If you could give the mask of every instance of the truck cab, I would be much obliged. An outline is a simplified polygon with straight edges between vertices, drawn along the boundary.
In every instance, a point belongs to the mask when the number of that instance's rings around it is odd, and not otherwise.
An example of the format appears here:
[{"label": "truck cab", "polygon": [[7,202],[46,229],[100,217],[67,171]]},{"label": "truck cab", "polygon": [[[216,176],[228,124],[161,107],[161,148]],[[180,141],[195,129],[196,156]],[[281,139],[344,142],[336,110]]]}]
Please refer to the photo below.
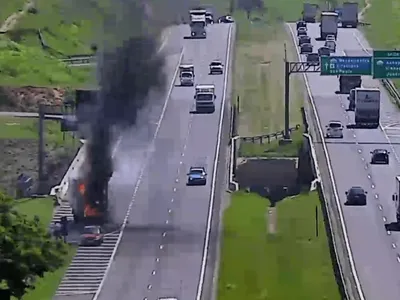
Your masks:
[{"label": "truck cab", "polygon": [[194,65],[192,64],[183,64],[185,65],[180,65],[179,70],[179,75],[181,86],[193,86],[194,84],[194,80],[195,76],[194,71]]},{"label": "truck cab", "polygon": [[359,88],[361,87],[362,81],[361,76],[357,75],[352,75],[348,76],[339,76],[339,92],[342,94],[348,94],[350,93],[352,89]]},{"label": "truck cab", "polygon": [[348,97],[347,98],[349,101],[348,111],[354,111],[355,109],[355,89],[351,89]]},{"label": "truck cab", "polygon": [[198,9],[189,10],[190,20],[191,38],[206,38],[206,30],[205,28],[207,24],[206,16],[206,12],[208,12],[204,9],[202,9]]},{"label": "truck cab", "polygon": [[197,113],[211,113],[215,112],[215,101],[216,97],[215,92],[215,85],[213,84],[198,84],[200,85],[196,85],[195,90],[195,95],[194,95],[196,110]]}]

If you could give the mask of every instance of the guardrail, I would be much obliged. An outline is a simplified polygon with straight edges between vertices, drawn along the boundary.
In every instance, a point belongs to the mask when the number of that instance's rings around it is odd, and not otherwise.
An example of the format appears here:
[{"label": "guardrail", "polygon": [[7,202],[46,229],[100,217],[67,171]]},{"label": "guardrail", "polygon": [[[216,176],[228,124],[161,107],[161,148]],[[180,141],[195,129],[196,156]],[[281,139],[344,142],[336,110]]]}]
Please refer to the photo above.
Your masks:
[{"label": "guardrail", "polygon": [[395,101],[396,103],[396,105],[400,106],[400,94],[398,90],[392,81],[391,81],[387,79],[382,79],[381,82],[386,89]]},{"label": "guardrail", "polygon": [[[353,258],[341,205],[338,195],[334,180],[331,164],[318,114],[313,98],[307,76],[303,74],[304,81],[305,81],[308,98],[305,109],[309,124],[310,130],[310,134],[313,138],[310,141],[315,151],[314,164],[315,168],[320,172],[321,180],[318,186],[326,211],[331,241],[332,253],[335,260],[337,278],[341,285],[344,299],[365,300],[361,286],[358,277]],[[295,45],[296,43],[296,37],[292,28],[288,26],[289,32]],[[297,57],[301,58],[299,52],[296,46]]]},{"label": "guardrail", "polygon": [[75,56],[70,56],[67,58],[60,59],[60,61],[61,61],[69,65],[92,65],[96,63],[96,56],[92,55],[77,55]]},{"label": "guardrail", "polygon": [[[268,134],[255,136],[245,137],[240,137],[240,141],[242,142],[249,143],[255,143],[264,144],[266,140],[268,144],[272,142],[271,141],[272,139],[276,139],[275,140],[284,136],[284,132],[283,130],[281,131],[276,131],[278,132]],[[298,124],[294,127],[289,128],[290,133],[297,130],[301,128],[301,126],[302,125]]]}]

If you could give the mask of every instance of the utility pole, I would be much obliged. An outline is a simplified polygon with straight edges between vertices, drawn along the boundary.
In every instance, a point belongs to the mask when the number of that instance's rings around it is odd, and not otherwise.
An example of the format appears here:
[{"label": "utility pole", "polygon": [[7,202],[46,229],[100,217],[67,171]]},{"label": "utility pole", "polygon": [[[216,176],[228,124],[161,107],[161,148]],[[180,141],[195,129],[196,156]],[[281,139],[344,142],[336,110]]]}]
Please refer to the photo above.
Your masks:
[{"label": "utility pole", "polygon": [[38,192],[39,194],[43,191],[42,190],[44,179],[44,126],[45,112],[45,108],[44,104],[39,104],[39,110],[38,115],[39,113],[38,123],[39,121],[38,128],[39,139],[38,148]]},{"label": "utility pole", "polygon": [[289,122],[290,114],[289,116],[290,110],[290,64],[287,59],[287,53],[286,42],[284,45],[284,53],[285,81],[285,90],[284,94],[285,108],[284,137],[284,141],[285,139],[288,143],[290,141]]}]

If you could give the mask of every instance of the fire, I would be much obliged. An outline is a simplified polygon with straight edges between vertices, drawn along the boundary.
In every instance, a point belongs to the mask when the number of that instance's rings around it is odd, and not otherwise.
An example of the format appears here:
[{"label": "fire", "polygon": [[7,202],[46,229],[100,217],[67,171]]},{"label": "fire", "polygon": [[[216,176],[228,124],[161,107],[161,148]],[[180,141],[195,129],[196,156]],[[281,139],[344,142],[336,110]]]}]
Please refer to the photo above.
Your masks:
[{"label": "fire", "polygon": [[84,195],[86,191],[86,188],[84,183],[80,183],[78,188],[80,193],[82,194],[80,195]]},{"label": "fire", "polygon": [[95,217],[99,215],[99,213],[97,209],[92,207],[91,205],[87,204],[85,204],[84,212],[84,216],[87,217]]}]

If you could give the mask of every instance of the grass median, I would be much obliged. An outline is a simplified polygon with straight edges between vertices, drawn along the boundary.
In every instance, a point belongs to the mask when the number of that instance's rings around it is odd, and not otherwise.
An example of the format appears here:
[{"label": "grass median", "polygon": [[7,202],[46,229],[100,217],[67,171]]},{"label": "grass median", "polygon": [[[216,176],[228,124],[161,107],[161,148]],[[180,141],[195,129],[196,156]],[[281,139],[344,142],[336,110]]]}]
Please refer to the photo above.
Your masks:
[{"label": "grass median", "polygon": [[[269,201],[257,195],[239,192],[233,194],[230,205],[226,210],[223,218],[224,226],[218,289],[218,300],[227,300],[286,299],[333,300],[340,299],[340,295],[333,272],[327,237],[325,231],[319,199],[317,193],[304,194],[289,198],[278,203],[274,215],[268,215]],[[316,208],[320,217],[316,224]],[[319,231],[318,238],[316,234],[316,227]]]},{"label": "grass median", "polygon": [[[279,11],[275,12],[268,10],[267,14],[262,15],[254,14],[251,20],[247,19],[244,12],[235,13],[238,29],[236,44],[234,70],[234,95],[239,97],[240,104],[239,123],[239,136],[250,136],[272,134],[284,130],[284,86],[285,82],[284,73],[284,61],[285,55],[288,60],[297,61],[296,53],[293,48],[291,38],[288,34]],[[292,135],[293,145],[280,146],[277,140],[283,137],[272,138],[272,143],[241,143],[240,156],[259,156],[263,157],[280,156],[292,157],[297,156],[297,150],[302,139],[301,133]],[[304,89],[299,75],[291,75],[290,82],[290,126],[294,127],[302,123],[300,109],[303,104]]]}]

